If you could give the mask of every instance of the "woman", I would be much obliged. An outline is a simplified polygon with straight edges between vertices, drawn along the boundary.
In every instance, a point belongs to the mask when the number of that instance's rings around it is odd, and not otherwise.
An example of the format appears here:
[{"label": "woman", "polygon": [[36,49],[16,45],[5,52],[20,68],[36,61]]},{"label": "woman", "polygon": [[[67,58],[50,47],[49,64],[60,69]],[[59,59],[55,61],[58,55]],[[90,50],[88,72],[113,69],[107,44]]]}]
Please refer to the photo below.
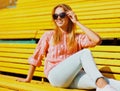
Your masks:
[{"label": "woman", "polygon": [[[67,5],[63,4],[59,4],[53,9],[52,16],[54,22],[56,27],[56,29],[52,31],[46,32],[39,41],[36,49],[32,57],[29,58],[30,67],[28,75],[26,79],[18,79],[18,81],[26,82],[30,82],[33,76],[36,66],[40,66],[41,65],[41,61],[44,56],[46,56],[45,63],[45,71],[44,69],[45,74],[49,81],[51,85],[58,87],[70,88],[87,89],[92,89],[96,88],[96,91],[120,91],[120,81],[118,81],[111,79],[105,78],[98,70],[95,64],[92,56],[90,50],[89,50],[85,48],[92,47],[93,47],[101,43],[101,40],[99,36],[94,32],[86,27],[78,21],[77,17],[70,7]],[[75,32],[75,28],[76,24],[84,33],[85,34],[76,34]]]}]

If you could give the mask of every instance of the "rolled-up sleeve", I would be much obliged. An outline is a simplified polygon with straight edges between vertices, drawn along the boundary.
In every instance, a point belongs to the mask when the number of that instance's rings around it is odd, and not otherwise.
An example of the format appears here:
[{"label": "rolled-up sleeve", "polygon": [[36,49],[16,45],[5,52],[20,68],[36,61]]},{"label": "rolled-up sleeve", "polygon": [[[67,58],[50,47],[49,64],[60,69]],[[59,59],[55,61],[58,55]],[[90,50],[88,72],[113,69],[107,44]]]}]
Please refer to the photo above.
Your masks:
[{"label": "rolled-up sleeve", "polygon": [[80,34],[77,36],[77,40],[79,48],[82,49],[83,48],[94,47],[96,44],[90,40],[86,34]]},{"label": "rolled-up sleeve", "polygon": [[38,66],[39,67],[42,63],[42,61],[41,61],[44,55],[46,55],[46,54],[48,47],[48,36],[49,36],[47,32],[44,34],[43,35],[40,39],[35,50],[33,54],[28,60],[31,65]]}]

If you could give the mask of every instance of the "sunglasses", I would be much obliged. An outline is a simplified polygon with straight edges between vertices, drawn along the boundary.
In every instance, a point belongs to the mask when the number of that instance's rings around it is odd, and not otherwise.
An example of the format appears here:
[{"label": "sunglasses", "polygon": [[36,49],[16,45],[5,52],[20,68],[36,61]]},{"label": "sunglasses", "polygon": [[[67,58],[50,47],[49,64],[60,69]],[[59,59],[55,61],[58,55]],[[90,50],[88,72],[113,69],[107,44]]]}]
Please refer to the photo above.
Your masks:
[{"label": "sunglasses", "polygon": [[66,14],[67,13],[63,12],[59,14],[53,14],[53,19],[57,19],[59,15],[61,19],[62,18],[65,18]]}]

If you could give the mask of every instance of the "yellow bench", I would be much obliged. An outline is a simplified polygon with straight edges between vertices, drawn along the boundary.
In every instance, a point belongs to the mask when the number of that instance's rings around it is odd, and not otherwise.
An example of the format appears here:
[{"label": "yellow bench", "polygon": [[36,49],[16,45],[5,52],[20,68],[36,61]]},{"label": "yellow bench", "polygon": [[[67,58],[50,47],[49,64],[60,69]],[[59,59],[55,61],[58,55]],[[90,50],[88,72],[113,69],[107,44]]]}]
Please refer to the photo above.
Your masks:
[{"label": "yellow bench", "polygon": [[[42,66],[39,68],[37,68],[34,74],[34,77],[31,83],[25,83],[17,82],[16,83],[15,78],[19,76],[20,77],[26,77],[27,73],[29,68],[28,61],[27,59],[32,55],[36,46],[36,44],[0,44],[0,87],[7,89],[15,90],[30,91],[90,91],[88,90],[81,90],[73,89],[75,90],[69,89],[57,88],[53,87],[48,83],[46,78],[43,72],[44,60]],[[120,66],[120,46],[104,46],[100,45],[102,46],[97,46],[94,48],[90,48],[90,49],[92,52],[96,63],[101,72],[107,77],[108,77],[120,80],[120,70],[119,72]],[[94,89],[93,91],[95,91]]]},{"label": "yellow bench", "polygon": [[37,31],[38,30],[23,30],[19,31],[15,30],[17,31],[1,31],[0,34],[0,39],[34,39],[36,35]]},{"label": "yellow bench", "polygon": [[[51,11],[53,7],[59,3],[65,3],[70,5],[78,16],[79,21],[95,31],[96,32],[103,38],[101,39],[108,39],[120,38],[120,28],[119,19],[120,1],[118,0],[115,1],[111,0],[88,0],[90,1],[76,0],[72,1],[68,0],[65,1],[61,0],[57,0],[53,2],[48,0],[45,0],[41,2],[38,1],[40,0],[33,1],[35,0],[18,0],[18,3],[16,8],[12,9],[4,9],[0,10],[0,21],[1,19],[0,26],[0,39],[39,39],[44,32],[53,28],[51,21]],[[71,91],[73,90],[67,89],[57,88],[51,87],[49,83],[44,81],[46,81],[45,75],[43,73],[43,68],[44,64],[43,63],[42,67],[36,69],[34,76],[38,79],[38,76],[40,81],[36,80],[33,80],[32,83],[20,83],[13,80],[18,76],[24,76],[27,74],[29,66],[27,61],[28,57],[32,55],[34,50],[36,46],[36,44],[0,44],[0,90],[10,90],[35,91],[51,91],[49,90],[58,91]],[[120,65],[120,47],[118,46],[98,46],[96,47],[91,49],[97,65],[100,70],[105,76],[113,78],[120,80],[120,71],[119,73]],[[80,91],[87,91],[85,90],[79,90]],[[75,89],[75,90],[72,91],[79,91]],[[76,32],[80,32],[79,30]]]}]

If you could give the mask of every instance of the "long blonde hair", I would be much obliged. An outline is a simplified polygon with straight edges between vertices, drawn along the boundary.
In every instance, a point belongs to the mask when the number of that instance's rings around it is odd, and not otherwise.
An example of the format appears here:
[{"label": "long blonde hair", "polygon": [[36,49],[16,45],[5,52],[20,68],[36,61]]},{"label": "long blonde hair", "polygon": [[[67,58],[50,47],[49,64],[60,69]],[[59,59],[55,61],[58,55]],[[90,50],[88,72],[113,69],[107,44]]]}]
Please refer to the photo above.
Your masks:
[{"label": "long blonde hair", "polygon": [[[67,31],[68,35],[67,44],[69,48],[73,46],[75,42],[75,34],[76,26],[69,18],[68,20]],[[56,44],[60,42],[61,40],[62,33],[61,32],[54,20],[53,18],[53,22],[54,22],[56,28],[55,29],[55,34],[53,36],[53,43]],[[55,7],[54,8],[52,12],[52,16],[53,15],[55,11],[58,7],[62,7],[65,11],[72,10],[71,7],[65,4],[60,4]]]}]

